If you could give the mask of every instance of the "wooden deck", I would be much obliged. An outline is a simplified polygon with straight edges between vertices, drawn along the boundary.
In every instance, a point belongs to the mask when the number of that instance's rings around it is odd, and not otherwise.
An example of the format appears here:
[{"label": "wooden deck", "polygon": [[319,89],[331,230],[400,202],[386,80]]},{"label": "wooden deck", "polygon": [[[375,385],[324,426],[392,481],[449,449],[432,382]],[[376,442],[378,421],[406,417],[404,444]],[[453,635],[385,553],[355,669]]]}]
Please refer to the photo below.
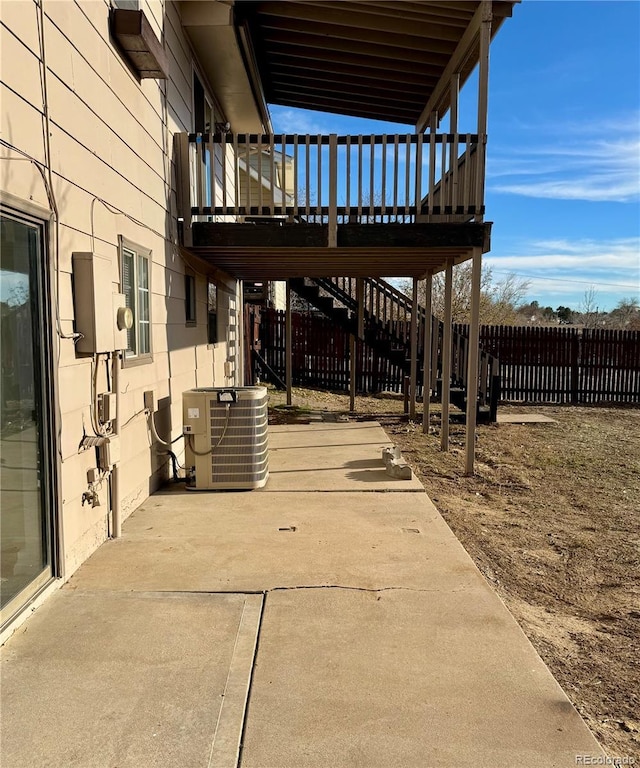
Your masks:
[{"label": "wooden deck", "polygon": [[489,251],[491,225],[483,222],[483,198],[484,140],[476,134],[431,134],[353,136],[182,134],[177,138],[185,246],[195,256],[239,279],[256,280],[309,276],[403,276],[419,278],[470,258],[474,250]]},{"label": "wooden deck", "polygon": [[455,263],[469,259],[475,247],[485,252],[489,250],[491,224],[351,224],[337,225],[337,246],[328,247],[328,225],[287,224],[280,222],[253,224],[232,224],[196,221],[193,225],[192,253],[235,277],[247,280],[284,279],[294,277],[391,277],[396,276],[423,277],[428,270],[435,272],[444,269],[448,261]]}]

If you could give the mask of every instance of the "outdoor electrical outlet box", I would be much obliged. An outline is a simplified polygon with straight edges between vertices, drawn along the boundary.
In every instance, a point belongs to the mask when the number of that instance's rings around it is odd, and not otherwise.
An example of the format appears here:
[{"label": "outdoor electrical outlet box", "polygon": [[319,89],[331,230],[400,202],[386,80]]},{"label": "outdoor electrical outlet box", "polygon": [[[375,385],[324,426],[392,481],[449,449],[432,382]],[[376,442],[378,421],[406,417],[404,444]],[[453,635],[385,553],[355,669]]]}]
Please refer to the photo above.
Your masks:
[{"label": "outdoor electrical outlet box", "polygon": [[144,392],[144,408],[148,410],[149,412],[153,413],[155,410],[155,396],[153,390],[149,390]]},{"label": "outdoor electrical outlet box", "polygon": [[78,353],[87,354],[106,353],[114,350],[114,312],[112,284],[112,264],[110,259],[106,259],[89,252],[77,252],[72,254],[73,284],[73,295],[75,315],[75,330],[83,336],[76,341],[76,349]]},{"label": "outdoor electrical outlet box", "polygon": [[112,421],[116,418],[116,398],[115,393],[105,393],[101,395],[99,402],[99,417],[102,422],[105,423]]},{"label": "outdoor electrical outlet box", "polygon": [[98,468],[92,468],[87,471],[87,482],[90,484],[94,483],[98,481],[100,476]]},{"label": "outdoor electrical outlet box", "polygon": [[102,471],[110,470],[112,466],[120,461],[120,439],[116,436],[110,436],[97,448],[99,469],[104,470]]}]

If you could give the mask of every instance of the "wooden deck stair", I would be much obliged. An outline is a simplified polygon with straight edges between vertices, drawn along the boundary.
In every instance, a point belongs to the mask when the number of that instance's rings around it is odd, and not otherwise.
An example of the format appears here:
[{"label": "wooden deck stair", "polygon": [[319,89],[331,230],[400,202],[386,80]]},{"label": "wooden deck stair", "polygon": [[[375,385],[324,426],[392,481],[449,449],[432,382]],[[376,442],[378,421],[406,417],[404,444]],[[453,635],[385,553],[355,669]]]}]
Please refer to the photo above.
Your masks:
[{"label": "wooden deck stair", "polygon": [[[410,369],[410,331],[411,299],[381,278],[363,278],[364,296],[364,343],[376,349],[377,353],[403,369],[408,376]],[[357,334],[356,280],[352,278],[297,278],[290,281],[291,288],[301,297],[348,332]],[[500,384],[498,360],[480,349],[480,372],[476,400],[478,422],[495,423]],[[450,401],[464,413],[467,407],[467,372],[468,338],[454,329],[452,341],[452,370],[450,392]],[[442,355],[443,323],[432,315],[432,378],[430,384],[431,391],[440,399],[442,390]],[[418,306],[418,386],[423,387],[424,331],[425,308]]]}]

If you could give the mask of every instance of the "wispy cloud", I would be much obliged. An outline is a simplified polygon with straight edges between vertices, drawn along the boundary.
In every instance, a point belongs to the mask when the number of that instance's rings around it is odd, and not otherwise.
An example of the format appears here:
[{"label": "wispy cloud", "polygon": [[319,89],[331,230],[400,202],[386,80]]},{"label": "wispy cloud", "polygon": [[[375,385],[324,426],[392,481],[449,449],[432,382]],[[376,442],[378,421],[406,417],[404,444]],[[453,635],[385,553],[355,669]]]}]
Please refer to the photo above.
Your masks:
[{"label": "wispy cloud", "polygon": [[519,146],[499,146],[493,155],[489,154],[487,172],[489,189],[494,192],[538,198],[591,201],[632,202],[640,200],[640,115],[637,113],[620,120],[614,127],[609,121],[601,124],[544,125],[535,130],[533,126],[523,127],[518,133]]},{"label": "wispy cloud", "polygon": [[330,128],[323,118],[326,117],[322,114],[317,115],[310,111],[272,105],[270,109],[273,124],[276,132],[290,134],[309,134],[313,135],[331,133]]},{"label": "wispy cloud", "polygon": [[594,286],[597,292],[609,297],[608,301],[614,303],[624,296],[640,297],[640,237],[600,240],[587,239],[571,240],[558,239],[523,242],[515,245],[510,255],[488,255],[485,260],[494,272],[497,280],[508,271],[531,281],[529,293],[532,297],[543,295],[582,297],[589,286]]}]

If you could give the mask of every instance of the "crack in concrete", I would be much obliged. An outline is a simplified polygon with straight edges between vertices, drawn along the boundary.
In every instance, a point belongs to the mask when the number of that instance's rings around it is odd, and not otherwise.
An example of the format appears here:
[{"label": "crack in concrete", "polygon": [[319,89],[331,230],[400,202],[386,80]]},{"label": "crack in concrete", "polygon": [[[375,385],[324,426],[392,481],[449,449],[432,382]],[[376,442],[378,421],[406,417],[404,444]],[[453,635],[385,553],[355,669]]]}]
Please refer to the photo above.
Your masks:
[{"label": "crack in concrete", "polygon": [[373,593],[379,593],[389,591],[406,591],[420,593],[436,593],[445,592],[450,593],[464,591],[468,588],[469,584],[465,584],[460,587],[455,589],[429,588],[422,588],[399,586],[395,586],[376,588],[372,588],[343,585],[305,585],[283,586],[273,587],[265,590],[265,594],[280,591],[287,591],[323,589],[332,589],[350,591],[355,591]]}]

